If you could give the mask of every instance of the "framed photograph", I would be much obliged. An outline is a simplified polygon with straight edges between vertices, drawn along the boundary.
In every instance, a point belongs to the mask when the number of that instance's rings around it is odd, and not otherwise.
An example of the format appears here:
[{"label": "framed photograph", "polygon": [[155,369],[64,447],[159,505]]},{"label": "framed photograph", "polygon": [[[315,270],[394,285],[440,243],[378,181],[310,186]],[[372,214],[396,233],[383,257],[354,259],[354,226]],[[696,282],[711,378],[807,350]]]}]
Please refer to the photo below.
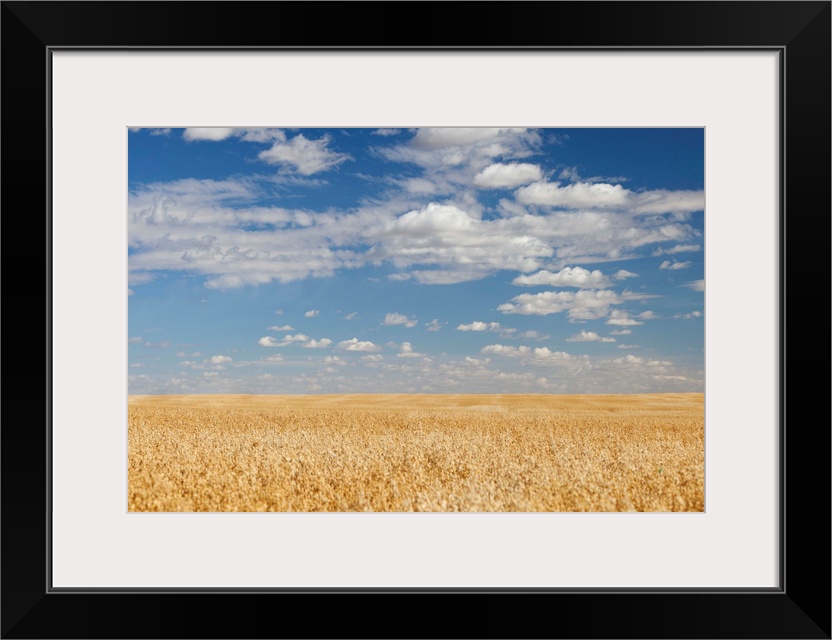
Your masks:
[{"label": "framed photograph", "polygon": [[[828,293],[830,182],[830,3],[486,3],[464,21],[450,16],[473,5],[399,4],[412,18],[395,37],[376,28],[377,8],[357,3],[4,3],[2,10],[6,306],[6,423],[3,429],[3,637],[110,637],[435,636],[438,618],[460,621],[440,635],[527,637],[830,637],[829,514],[829,431],[816,423],[829,382],[804,354],[828,353],[793,305]],[[272,612],[306,597],[345,613],[381,602],[408,624],[398,635],[364,622],[289,622]],[[18,341],[41,351],[11,355]]]}]

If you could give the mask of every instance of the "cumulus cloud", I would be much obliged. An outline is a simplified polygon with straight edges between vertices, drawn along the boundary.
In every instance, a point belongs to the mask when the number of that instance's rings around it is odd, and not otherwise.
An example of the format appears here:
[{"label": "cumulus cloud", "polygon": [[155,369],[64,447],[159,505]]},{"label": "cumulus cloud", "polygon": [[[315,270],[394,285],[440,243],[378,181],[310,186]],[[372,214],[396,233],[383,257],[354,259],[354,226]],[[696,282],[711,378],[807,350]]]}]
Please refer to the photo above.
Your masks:
[{"label": "cumulus cloud", "polygon": [[638,300],[656,297],[651,295],[628,292],[619,293],[609,290],[581,290],[577,292],[563,291],[550,291],[534,294],[522,294],[513,298],[510,302],[498,306],[498,310],[504,313],[530,315],[547,315],[556,313],[567,312],[570,319],[574,321],[598,319],[605,317],[609,314],[611,305],[618,305],[633,300]]},{"label": "cumulus cloud", "polygon": [[500,323],[496,322],[487,322],[475,321],[469,324],[462,324],[458,325],[457,330],[462,331],[472,331],[476,332],[489,331],[498,331],[501,327]]},{"label": "cumulus cloud", "polygon": [[677,313],[673,315],[674,319],[683,319],[687,320],[696,318],[700,318],[703,315],[701,311],[696,310],[689,313]]},{"label": "cumulus cloud", "polygon": [[186,128],[183,133],[183,138],[187,141],[222,141],[234,135],[234,128],[212,127],[207,128]]},{"label": "cumulus cloud", "polygon": [[304,316],[308,318],[317,317],[319,314],[319,310],[315,309],[316,310],[310,310],[304,313]]},{"label": "cumulus cloud", "polygon": [[347,154],[338,153],[327,148],[331,140],[328,135],[316,140],[310,140],[301,133],[290,139],[275,141],[270,149],[259,152],[258,158],[270,164],[278,164],[301,175],[306,176],[321,172],[337,166],[349,158]]},{"label": "cumulus cloud", "polygon": [[[391,188],[372,201],[360,201],[343,206],[321,205],[317,210],[272,206],[279,180],[310,180],[301,174],[344,159],[325,138],[313,140],[278,129],[187,129],[183,135],[190,140],[230,139],[262,144],[263,158],[299,175],[252,175],[223,180],[188,179],[134,186],[129,196],[130,286],[161,271],[177,271],[202,277],[206,288],[223,289],[332,276],[345,270],[374,266],[397,271],[391,277],[431,286],[478,280],[507,270],[522,278],[531,278],[546,269],[554,276],[566,267],[644,256],[643,246],[662,243],[684,248],[700,235],[671,196],[674,192],[630,191],[616,185],[584,181],[554,188],[572,190],[558,196],[568,204],[585,195],[593,206],[575,208],[538,203],[533,194],[553,187],[542,179],[520,188],[526,202],[503,198],[495,208],[487,211],[479,187],[502,185],[543,170],[526,159],[541,147],[541,132],[529,129],[424,129],[389,138],[376,137],[384,145],[372,150],[376,157],[412,164],[407,176],[391,176],[385,183]],[[604,204],[621,200],[623,210]],[[655,213],[669,202],[668,214]],[[302,164],[300,151],[309,154]]]},{"label": "cumulus cloud", "polygon": [[629,278],[638,277],[638,274],[622,269],[617,271],[614,275],[615,280],[623,280]]},{"label": "cumulus cloud", "polygon": [[659,190],[635,192],[618,185],[606,183],[591,183],[581,182],[561,186],[561,182],[551,182],[540,181],[518,189],[515,195],[518,203],[530,205],[543,205],[571,209],[599,209],[622,210],[637,214],[689,213],[704,210],[704,191],[683,190],[679,191]]},{"label": "cumulus cloud", "polygon": [[402,342],[399,349],[399,354],[398,352],[397,357],[404,358],[409,358],[424,357],[424,354],[416,352],[413,349],[411,343],[407,342]]},{"label": "cumulus cloud", "polygon": [[495,163],[486,167],[475,176],[473,180],[474,185],[480,188],[510,188],[542,180],[542,172],[539,166],[526,163]]},{"label": "cumulus cloud", "polygon": [[654,369],[661,369],[673,366],[672,361],[654,360],[649,360],[629,354],[623,357],[614,359],[610,361],[613,364],[626,367],[637,366],[641,367],[642,366]]},{"label": "cumulus cloud", "polygon": [[375,355],[370,355],[362,356],[360,359],[365,362],[378,362],[383,361],[383,356],[378,354],[373,354]]},{"label": "cumulus cloud", "polygon": [[583,360],[586,356],[574,356],[562,351],[552,351],[546,347],[533,348],[528,346],[512,346],[496,344],[483,347],[480,351],[482,354],[521,359],[524,363],[539,364],[548,364],[571,363],[577,360]]},{"label": "cumulus cloud", "polygon": [[643,325],[644,323],[631,318],[629,316],[628,312],[621,310],[613,310],[610,314],[610,316],[606,323],[610,325],[625,326],[630,326]]},{"label": "cumulus cloud", "polygon": [[342,341],[337,345],[338,349],[346,351],[362,351],[367,352],[380,351],[381,347],[370,341],[360,341],[355,337],[351,339]]},{"label": "cumulus cloud", "polygon": [[524,286],[538,286],[542,285],[553,286],[570,286],[579,288],[596,289],[609,286],[609,281],[600,270],[590,271],[581,267],[566,267],[555,274],[545,269],[533,274],[518,276],[513,280],[512,284]]},{"label": "cumulus cloud", "polygon": [[572,336],[565,341],[570,342],[591,342],[595,341],[606,342],[616,342],[615,338],[603,337],[595,332],[587,331],[581,331],[580,333]]},{"label": "cumulus cloud", "polygon": [[639,345],[621,344],[617,346],[620,349],[634,349],[639,348]]},{"label": "cumulus cloud", "polygon": [[343,315],[343,319],[348,320],[352,320],[358,318],[358,313],[356,312],[351,312],[344,316]]},{"label": "cumulus cloud", "polygon": [[323,338],[319,340],[311,339],[304,343],[301,347],[308,348],[324,348],[332,344],[332,340],[327,338]]},{"label": "cumulus cloud", "polygon": [[660,265],[660,269],[665,270],[677,270],[687,268],[694,264],[690,261],[681,262],[674,260],[673,261],[665,260]]},{"label": "cumulus cloud", "polygon": [[272,363],[281,362],[284,360],[283,356],[280,354],[275,354],[262,358],[261,361],[266,362]]},{"label": "cumulus cloud", "polygon": [[274,325],[276,326],[271,326],[267,328],[268,330],[273,331],[290,331],[295,329],[292,326],[288,325],[278,326]]},{"label": "cumulus cloud", "polygon": [[616,330],[610,331],[611,336],[612,335],[630,335],[632,334],[632,330],[628,329],[622,329],[620,330]]},{"label": "cumulus cloud", "polygon": [[345,360],[339,357],[334,355],[330,355],[323,358],[322,362],[326,364],[333,365],[343,366],[347,364]]},{"label": "cumulus cloud", "polygon": [[403,325],[408,328],[414,327],[418,322],[416,319],[410,318],[398,313],[387,313],[381,324],[385,326],[392,326]]},{"label": "cumulus cloud", "polygon": [[282,347],[294,344],[298,344],[306,348],[322,348],[331,344],[332,340],[325,338],[319,340],[315,340],[304,334],[300,333],[296,334],[287,334],[279,341],[269,336],[261,338],[259,344],[266,347]]},{"label": "cumulus cloud", "polygon": [[233,358],[223,355],[214,355],[204,361],[213,364],[221,364],[231,362]]},{"label": "cumulus cloud", "polygon": [[373,131],[373,135],[377,135],[386,137],[391,136],[397,135],[401,133],[401,129],[391,128],[379,128]]}]

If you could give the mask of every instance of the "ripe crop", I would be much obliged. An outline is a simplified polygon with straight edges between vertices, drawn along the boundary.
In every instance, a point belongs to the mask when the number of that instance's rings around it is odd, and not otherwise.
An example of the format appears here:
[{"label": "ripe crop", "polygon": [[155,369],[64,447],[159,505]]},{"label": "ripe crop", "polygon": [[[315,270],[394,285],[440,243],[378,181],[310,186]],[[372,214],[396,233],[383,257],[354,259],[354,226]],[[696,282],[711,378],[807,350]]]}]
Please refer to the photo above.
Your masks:
[{"label": "ripe crop", "polygon": [[128,511],[330,511],[441,511],[533,512],[592,511],[704,511],[704,399],[702,394],[654,394],[648,395],[420,395],[246,396],[132,396],[129,400],[128,451]]}]

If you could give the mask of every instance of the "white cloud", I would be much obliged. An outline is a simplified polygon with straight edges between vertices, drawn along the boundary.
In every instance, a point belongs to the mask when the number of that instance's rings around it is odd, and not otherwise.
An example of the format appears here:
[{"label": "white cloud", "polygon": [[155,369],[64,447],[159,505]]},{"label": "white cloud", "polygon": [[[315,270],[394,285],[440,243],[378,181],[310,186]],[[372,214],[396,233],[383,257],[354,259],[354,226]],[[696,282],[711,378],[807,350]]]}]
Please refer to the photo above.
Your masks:
[{"label": "white cloud", "polygon": [[613,275],[616,280],[622,280],[634,277],[638,277],[638,274],[622,269],[618,271]]},{"label": "white cloud", "polygon": [[377,135],[386,137],[391,136],[397,135],[401,133],[401,129],[391,128],[380,128],[373,131],[373,135]]},{"label": "white cloud", "polygon": [[566,311],[572,321],[599,319],[607,316],[610,312],[610,306],[624,303],[628,301],[645,299],[655,297],[651,295],[633,293],[626,291],[620,294],[610,290],[581,290],[577,292],[565,291],[550,291],[534,294],[522,294],[513,298],[510,302],[501,305],[496,308],[504,313],[530,315],[547,315]]},{"label": "white cloud", "polygon": [[622,329],[620,330],[616,330],[610,331],[611,336],[612,335],[630,335],[632,334],[632,330],[628,329]]},{"label": "white cloud", "polygon": [[618,347],[620,349],[634,349],[639,348],[639,345],[620,344]]},{"label": "white cloud", "polygon": [[553,286],[568,286],[591,289],[603,288],[610,285],[609,281],[600,270],[590,271],[581,267],[566,267],[555,274],[545,269],[531,275],[524,275],[516,277],[511,284],[526,286],[538,286],[542,285]]},{"label": "white cloud", "polygon": [[[129,194],[130,287],[136,278],[153,278],[157,271],[177,271],[201,277],[208,288],[221,289],[332,276],[344,270],[373,266],[397,271],[390,279],[407,279],[423,285],[445,285],[481,279],[505,270],[526,278],[544,268],[556,273],[564,268],[643,256],[642,246],[660,243],[684,246],[702,233],[686,222],[684,212],[667,215],[632,216],[604,207],[576,210],[548,209],[503,198],[495,209],[487,209],[475,184],[541,169],[525,159],[540,150],[541,133],[526,129],[439,129],[402,132],[396,139],[375,138],[386,145],[372,150],[377,157],[412,163],[418,171],[405,177],[378,178],[390,188],[372,201],[360,201],[344,209],[324,204],[315,209],[291,209],[261,204],[275,201],[275,192],[287,179],[310,180],[297,176],[254,175],[226,180],[181,180],[137,186]],[[289,155],[305,138],[276,129],[242,129],[187,131],[190,139],[227,138],[261,144],[267,157],[275,149]],[[625,211],[635,212],[659,192],[626,191]],[[604,185],[587,185],[585,189],[603,190]],[[316,150],[334,153],[329,144]],[[322,140],[305,142],[320,147]]]},{"label": "white cloud", "polygon": [[340,164],[350,157],[346,154],[340,154],[327,148],[331,138],[325,136],[317,140],[309,140],[301,133],[288,140],[277,140],[270,149],[265,150],[258,154],[258,158],[270,164],[279,164],[291,169],[297,173],[306,176],[327,170]]},{"label": "white cloud", "polygon": [[364,352],[380,351],[381,347],[369,341],[360,341],[355,337],[349,340],[341,341],[337,346],[338,349],[348,351],[366,351]]},{"label": "white cloud", "polygon": [[472,331],[476,332],[489,331],[498,331],[501,327],[500,323],[496,322],[487,322],[475,321],[469,324],[462,324],[458,325],[457,330],[462,331]]},{"label": "white cloud", "polygon": [[621,310],[613,310],[610,315],[610,317],[605,324],[621,326],[631,326],[642,325],[645,323],[629,318],[628,312]]},{"label": "white cloud", "polygon": [[348,363],[340,357],[333,355],[327,356],[321,361],[326,364],[342,366],[346,365]]},{"label": "white cloud", "polygon": [[231,137],[234,133],[234,128],[211,127],[209,128],[186,128],[183,133],[183,138],[187,141],[221,141]]},{"label": "white cloud", "polygon": [[332,340],[327,338],[323,338],[319,340],[311,339],[307,342],[301,345],[306,348],[324,348],[332,344]]},{"label": "white cloud", "polygon": [[356,312],[352,312],[342,317],[344,318],[342,319],[348,320],[352,320],[358,318],[358,313]]},{"label": "white cloud", "polygon": [[675,260],[671,261],[665,260],[660,264],[660,269],[665,270],[677,270],[687,268],[694,264],[690,261],[680,262]]},{"label": "white cloud", "polygon": [[424,354],[415,352],[412,347],[411,343],[407,342],[402,342],[397,357],[404,358],[409,358],[424,357]]},{"label": "white cloud", "polygon": [[436,318],[425,324],[426,329],[433,332],[441,330],[443,324]]},{"label": "white cloud", "polygon": [[280,362],[284,359],[282,355],[280,354],[274,354],[276,355],[271,355],[261,359],[261,361],[268,362]]},{"label": "white cloud", "polygon": [[643,312],[639,313],[637,317],[640,319],[653,319],[656,317],[653,311],[648,310]]},{"label": "white cloud", "polygon": [[587,331],[582,331],[578,334],[576,334],[566,340],[568,342],[591,342],[595,341],[606,342],[616,342],[615,338],[603,337],[595,332]]},{"label": "white cloud", "polygon": [[290,325],[277,326],[275,325],[276,326],[271,326],[267,328],[268,330],[273,331],[290,331],[295,329]]},{"label": "white cloud", "polygon": [[527,330],[517,335],[516,338],[521,339],[541,340],[549,338],[549,334],[544,334],[535,330]]},{"label": "white cloud", "polygon": [[408,328],[414,327],[418,322],[416,319],[410,318],[398,313],[387,313],[381,325],[390,326],[403,325]]},{"label": "white cloud", "polygon": [[475,176],[473,180],[474,185],[481,188],[511,188],[541,180],[543,176],[539,166],[526,163],[495,163],[486,167]]},{"label": "white cloud", "polygon": [[661,190],[634,192],[619,185],[581,182],[562,186],[560,182],[551,183],[542,181],[518,189],[515,195],[518,203],[532,205],[545,205],[570,209],[600,209],[623,210],[636,214],[687,213],[704,210],[704,191],[675,191]]},{"label": "white cloud", "polygon": [[597,182],[614,183],[625,182],[629,180],[626,176],[594,176],[585,178],[581,176],[576,166],[564,167],[559,174],[559,178],[567,180],[571,182],[594,183]]},{"label": "white cloud", "polygon": [[362,361],[369,362],[379,362],[384,360],[383,356],[378,354],[373,354],[375,355],[369,355],[363,356],[360,358]]},{"label": "white cloud", "polygon": [[526,346],[512,346],[495,344],[483,347],[479,352],[483,354],[519,359],[525,364],[565,364],[585,360],[586,356],[574,356],[562,351],[552,351],[546,347],[533,348]]},{"label": "white cloud", "polygon": [[128,292],[128,296],[132,296],[135,293],[133,289],[129,288],[128,287],[127,294]]},{"label": "white cloud", "polygon": [[214,355],[204,361],[214,364],[219,364],[231,362],[232,358],[227,356],[221,355]]},{"label": "white cloud", "polygon": [[317,317],[319,314],[319,310],[315,309],[316,310],[310,310],[304,313],[304,316],[308,318]]},{"label": "white cloud", "polygon": [[518,215],[508,218],[482,219],[475,200],[457,197],[454,204],[431,203],[418,209],[409,198],[362,206],[353,211],[306,211],[254,205],[258,198],[269,193],[268,185],[251,178],[219,181],[189,179],[138,187],[129,197],[130,286],[153,278],[158,270],[181,271],[204,276],[206,287],[219,289],[331,276],[341,270],[386,263],[398,271],[391,279],[411,278],[426,285],[449,284],[481,279],[504,269],[526,274],[548,267],[632,257],[634,250],[646,244],[686,239],[699,233],[689,225],[654,217],[637,220],[606,211],[554,212],[544,215]]},{"label": "white cloud", "polygon": [[696,318],[700,318],[703,315],[701,311],[697,310],[689,313],[677,313],[673,315],[674,319],[683,319],[687,320]]},{"label": "white cloud", "polygon": [[652,254],[654,257],[659,256],[676,254],[686,252],[692,252],[699,251],[702,247],[698,244],[688,244],[684,245],[677,245],[668,249],[660,248],[654,250]]},{"label": "white cloud", "polygon": [[705,283],[704,279],[702,280],[698,280],[690,282],[682,286],[687,287],[695,291],[704,292],[705,288]]},{"label": "white cloud", "polygon": [[299,344],[311,348],[325,347],[333,341],[325,338],[317,341],[312,340],[305,334],[298,333],[294,335],[287,334],[279,341],[269,336],[261,338],[258,343],[262,346],[271,347],[280,347],[287,346],[291,344]]}]

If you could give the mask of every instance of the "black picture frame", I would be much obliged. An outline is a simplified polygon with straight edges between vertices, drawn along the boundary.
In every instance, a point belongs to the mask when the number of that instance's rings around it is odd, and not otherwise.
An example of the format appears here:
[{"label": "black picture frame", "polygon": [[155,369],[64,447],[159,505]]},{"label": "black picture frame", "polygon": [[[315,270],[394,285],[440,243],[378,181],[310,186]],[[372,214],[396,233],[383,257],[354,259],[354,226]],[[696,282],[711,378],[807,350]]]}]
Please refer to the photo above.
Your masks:
[{"label": "black picture frame", "polygon": [[[727,2],[343,3],[247,2],[3,2],[0,17],[2,56],[2,299],[5,309],[2,325],[2,454],[1,631],[3,638],[502,637],[643,638],[830,638],[830,418],[828,373],[830,283],[830,2]],[[49,88],[51,52],[60,48],[123,49],[132,47],[202,49],[224,48],[461,48],[470,50],[548,48],[668,50],[766,49],[779,51],[783,83],[781,96],[780,349],[780,489],[781,521],[780,587],[775,589],[575,590],[326,590],[240,591],[217,589],[178,591],[54,590],[49,578],[51,341]],[[300,604],[318,613],[310,619]]]}]

